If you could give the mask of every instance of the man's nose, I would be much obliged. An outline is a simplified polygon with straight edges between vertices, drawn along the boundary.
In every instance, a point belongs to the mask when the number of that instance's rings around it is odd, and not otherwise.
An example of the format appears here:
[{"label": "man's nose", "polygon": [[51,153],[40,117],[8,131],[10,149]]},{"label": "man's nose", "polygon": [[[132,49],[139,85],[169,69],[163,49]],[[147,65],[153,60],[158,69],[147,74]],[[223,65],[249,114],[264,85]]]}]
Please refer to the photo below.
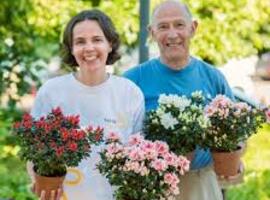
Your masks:
[{"label": "man's nose", "polygon": [[175,28],[171,27],[168,32],[168,38],[176,38],[177,36],[177,30],[176,32]]}]

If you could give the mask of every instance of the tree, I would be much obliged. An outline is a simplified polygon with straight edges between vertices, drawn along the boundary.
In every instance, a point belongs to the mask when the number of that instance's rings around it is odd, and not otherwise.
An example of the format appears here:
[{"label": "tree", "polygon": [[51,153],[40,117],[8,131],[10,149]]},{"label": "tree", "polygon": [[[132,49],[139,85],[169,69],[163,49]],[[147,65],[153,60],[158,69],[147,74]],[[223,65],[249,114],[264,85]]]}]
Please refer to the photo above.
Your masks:
[{"label": "tree", "polygon": [[[0,95],[1,100],[4,96],[10,106],[14,106],[16,102],[21,96],[29,91],[33,84],[38,84],[40,79],[38,71],[45,68],[48,61],[54,56],[59,56],[61,36],[65,25],[70,18],[81,10],[88,9],[95,7],[107,13],[112,19],[120,35],[125,50],[130,50],[138,45],[139,21],[139,1],[135,0],[23,0],[18,0],[14,1],[6,0],[2,0],[0,6],[0,21],[1,25],[0,30],[0,51],[0,76],[1,80]],[[198,31],[193,41],[192,52],[196,55],[207,61],[216,65],[220,65],[225,63],[231,58],[235,58],[247,56],[253,54],[260,54],[270,50],[270,26],[269,22],[270,14],[270,0],[239,0],[225,1],[221,4],[219,0],[207,0],[203,1],[191,0],[186,0],[194,16],[199,22],[199,26]],[[151,6],[152,8],[162,0],[151,0]]]}]

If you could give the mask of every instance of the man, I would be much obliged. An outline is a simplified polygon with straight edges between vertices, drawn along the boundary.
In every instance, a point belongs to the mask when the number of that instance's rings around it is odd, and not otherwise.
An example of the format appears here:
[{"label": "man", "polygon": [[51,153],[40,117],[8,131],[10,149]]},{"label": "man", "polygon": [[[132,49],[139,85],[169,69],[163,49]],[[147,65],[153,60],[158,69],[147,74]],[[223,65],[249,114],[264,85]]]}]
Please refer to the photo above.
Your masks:
[{"label": "man", "polygon": [[[192,19],[192,16],[187,6],[182,3],[174,1],[165,1],[156,7],[152,15],[152,21],[149,27],[150,34],[154,41],[158,44],[160,57],[152,59],[126,72],[124,76],[136,83],[140,87],[144,94],[146,106],[146,111],[157,108],[158,102],[159,94],[174,94],[190,96],[193,91],[201,90],[208,101],[213,98],[218,94],[224,94],[233,99],[233,94],[224,77],[219,71],[212,66],[190,55],[189,50],[190,41],[194,35],[198,25],[196,21]],[[209,151],[204,151],[200,149],[196,149],[194,157],[191,164],[191,172],[181,179],[179,200],[222,200],[221,190],[218,185],[216,177],[212,167],[212,158]]]}]

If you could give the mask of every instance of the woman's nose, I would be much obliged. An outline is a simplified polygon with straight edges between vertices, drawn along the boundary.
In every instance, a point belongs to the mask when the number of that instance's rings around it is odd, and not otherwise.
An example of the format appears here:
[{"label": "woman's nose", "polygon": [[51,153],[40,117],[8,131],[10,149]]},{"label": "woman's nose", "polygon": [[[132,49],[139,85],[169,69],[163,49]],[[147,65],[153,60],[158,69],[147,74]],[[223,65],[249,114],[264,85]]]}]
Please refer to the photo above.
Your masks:
[{"label": "woman's nose", "polygon": [[92,42],[87,42],[84,47],[84,50],[86,50],[90,51],[94,49],[94,46]]}]

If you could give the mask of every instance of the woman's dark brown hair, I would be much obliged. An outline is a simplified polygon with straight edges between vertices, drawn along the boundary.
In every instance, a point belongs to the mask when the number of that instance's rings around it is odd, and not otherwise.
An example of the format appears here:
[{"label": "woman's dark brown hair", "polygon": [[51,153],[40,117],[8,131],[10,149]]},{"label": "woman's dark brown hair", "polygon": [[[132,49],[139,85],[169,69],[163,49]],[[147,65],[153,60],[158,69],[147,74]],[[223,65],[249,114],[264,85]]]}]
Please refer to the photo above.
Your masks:
[{"label": "woman's dark brown hair", "polygon": [[68,65],[72,67],[74,67],[78,66],[77,62],[72,54],[72,48],[73,30],[75,25],[80,22],[87,20],[94,20],[98,23],[102,30],[105,36],[108,41],[112,46],[112,51],[110,52],[106,61],[107,66],[108,65],[112,64],[119,59],[120,59],[120,55],[118,51],[120,45],[120,41],[118,33],[117,33],[113,24],[111,20],[107,15],[100,11],[95,9],[94,9],[92,10],[86,10],[81,12],[72,18],[67,25],[64,32],[62,46],[62,50],[63,62]]}]

